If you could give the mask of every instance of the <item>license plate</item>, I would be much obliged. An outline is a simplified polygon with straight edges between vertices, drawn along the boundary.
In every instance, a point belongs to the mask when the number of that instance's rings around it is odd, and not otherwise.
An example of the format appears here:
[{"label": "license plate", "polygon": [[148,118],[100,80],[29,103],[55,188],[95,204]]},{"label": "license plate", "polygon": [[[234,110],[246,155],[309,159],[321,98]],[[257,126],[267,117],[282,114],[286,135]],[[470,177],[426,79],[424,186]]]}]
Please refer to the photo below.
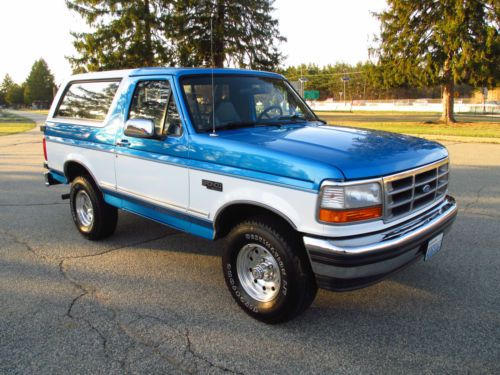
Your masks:
[{"label": "license plate", "polygon": [[441,233],[429,241],[427,247],[424,260],[428,260],[434,255],[441,249],[443,237],[443,233]]}]

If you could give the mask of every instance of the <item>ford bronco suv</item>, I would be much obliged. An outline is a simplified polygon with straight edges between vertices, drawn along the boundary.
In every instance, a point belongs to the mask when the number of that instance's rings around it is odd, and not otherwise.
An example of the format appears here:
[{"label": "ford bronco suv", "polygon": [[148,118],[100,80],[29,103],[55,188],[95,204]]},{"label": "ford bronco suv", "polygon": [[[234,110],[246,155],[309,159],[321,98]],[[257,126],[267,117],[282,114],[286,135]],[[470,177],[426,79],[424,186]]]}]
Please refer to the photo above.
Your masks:
[{"label": "ford bronco suv", "polygon": [[75,75],[63,84],[55,98],[44,127],[45,179],[47,185],[70,184],[70,193],[63,196],[70,199],[71,214],[77,229],[90,240],[99,240],[112,234],[117,224],[118,208],[207,239],[225,239],[222,269],[229,291],[244,311],[255,318],[268,323],[285,322],[305,310],[313,301],[318,287],[336,291],[343,291],[368,286],[422,258],[428,259],[441,248],[443,236],[454,220],[457,212],[455,200],[448,195],[449,162],[447,150],[437,143],[404,135],[325,125],[282,76],[273,73],[230,69],[145,68]]}]

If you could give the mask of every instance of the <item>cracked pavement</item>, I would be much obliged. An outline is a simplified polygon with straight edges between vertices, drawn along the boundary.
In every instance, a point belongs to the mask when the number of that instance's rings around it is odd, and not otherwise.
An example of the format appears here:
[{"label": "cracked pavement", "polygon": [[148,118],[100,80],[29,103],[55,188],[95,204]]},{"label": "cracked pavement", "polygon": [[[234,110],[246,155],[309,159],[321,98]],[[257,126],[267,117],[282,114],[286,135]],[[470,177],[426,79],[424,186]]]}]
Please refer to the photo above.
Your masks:
[{"label": "cracked pavement", "polygon": [[[73,226],[67,201],[62,201],[59,196],[69,190],[66,186],[45,187],[43,183],[41,135],[37,129],[23,134],[0,137],[0,373],[93,374],[306,373],[499,373],[499,306],[500,264],[498,254],[500,247],[500,145],[461,143],[449,143],[453,164],[450,190],[461,206],[459,216],[440,253],[428,262],[421,262],[381,283],[366,289],[344,293],[320,292],[310,309],[292,322],[276,326],[268,326],[251,319],[239,309],[226,290],[220,267],[220,243],[196,238],[129,214],[121,213],[116,234],[103,242],[90,242],[83,239]],[[41,122],[44,116],[30,114]]]}]

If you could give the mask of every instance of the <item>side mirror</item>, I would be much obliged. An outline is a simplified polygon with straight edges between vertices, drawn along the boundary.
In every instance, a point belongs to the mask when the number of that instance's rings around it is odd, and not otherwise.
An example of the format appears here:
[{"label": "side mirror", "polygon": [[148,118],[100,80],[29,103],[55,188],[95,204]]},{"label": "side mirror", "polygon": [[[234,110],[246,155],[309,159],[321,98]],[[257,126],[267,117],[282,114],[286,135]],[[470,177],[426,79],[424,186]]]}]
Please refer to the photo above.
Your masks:
[{"label": "side mirror", "polygon": [[135,118],[137,119],[130,119],[126,122],[124,134],[127,136],[139,138],[153,138],[155,135],[155,129],[154,122],[149,119]]}]

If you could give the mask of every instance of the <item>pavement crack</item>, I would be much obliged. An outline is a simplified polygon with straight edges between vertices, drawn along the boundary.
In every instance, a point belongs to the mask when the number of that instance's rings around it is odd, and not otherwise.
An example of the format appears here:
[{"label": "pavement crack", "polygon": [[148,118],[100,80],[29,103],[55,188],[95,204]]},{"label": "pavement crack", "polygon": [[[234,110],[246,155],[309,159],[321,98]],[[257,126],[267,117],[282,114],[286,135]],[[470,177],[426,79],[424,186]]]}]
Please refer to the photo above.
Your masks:
[{"label": "pavement crack", "polygon": [[84,317],[73,315],[73,309],[79,300],[87,296],[94,296],[98,300],[94,288],[83,285],[76,280],[70,277],[68,274],[64,264],[66,259],[62,259],[59,264],[59,269],[62,276],[65,279],[73,286],[82,292],[72,299],[66,311],[65,315],[69,318],[75,321],[81,321],[92,331],[96,333],[100,339],[104,357],[109,361],[117,362],[122,368],[124,365],[121,360],[115,358],[109,353],[107,348],[108,344],[108,339],[104,333],[89,320]]},{"label": "pavement crack", "polygon": [[[181,371],[190,374],[194,374],[199,372],[197,371],[193,372],[185,363],[185,358],[179,359],[174,356],[170,356],[166,354],[160,349],[162,343],[156,343],[146,337],[142,337],[140,334],[134,333],[128,326],[118,322],[118,326],[124,334],[126,334],[132,341],[136,343],[144,346],[154,351],[158,356],[177,369]],[[160,318],[153,316],[138,314],[137,313],[138,317],[127,323],[129,326],[141,320],[148,319],[159,321],[161,323],[166,325],[170,325],[169,323]]]},{"label": "pavement crack", "polygon": [[174,233],[170,233],[166,234],[156,237],[145,240],[142,240],[131,244],[127,244],[117,247],[105,250],[104,251],[92,254],[81,255],[79,256],[74,256],[64,257],[63,260],[67,260],[78,259],[88,258],[100,256],[116,251],[130,247],[133,247],[145,244],[159,240],[170,236],[176,235],[180,234],[176,232]]},{"label": "pavement crack", "polygon": [[188,354],[190,354],[195,358],[202,361],[210,366],[210,367],[219,369],[219,370],[233,374],[244,375],[244,373],[243,372],[239,372],[228,368],[227,367],[216,364],[208,359],[199,354],[194,351],[191,339],[189,330],[186,325],[185,329],[185,333],[186,343],[187,341],[186,349],[184,353],[184,357]]},{"label": "pavement crack", "polygon": [[0,231],[0,233],[10,238],[12,242],[13,242],[26,248],[26,249],[37,257],[42,259],[46,261],[50,260],[50,258],[44,255],[37,252],[32,246],[15,235],[9,232],[5,231]]},{"label": "pavement crack", "polygon": [[[104,357],[109,361],[117,363],[122,369],[126,370],[126,358],[122,360],[115,358],[109,353],[108,346],[108,339],[104,333],[90,320],[84,317],[74,314],[74,309],[78,302],[87,297],[94,297],[96,301],[100,301],[95,288],[90,285],[86,285],[78,280],[70,276],[67,261],[96,257],[100,256],[129,247],[133,247],[156,241],[169,236],[177,235],[177,232],[165,234],[151,238],[111,248],[97,253],[77,256],[59,257],[49,257],[36,251],[30,244],[11,233],[0,229],[0,233],[6,236],[14,243],[22,246],[36,257],[45,261],[58,261],[58,265],[60,276],[80,292],[71,300],[66,309],[65,316],[70,319],[75,321],[79,321],[83,323],[98,336],[102,347]],[[111,320],[116,322],[116,312],[103,304],[101,300],[100,304],[107,310],[111,310],[112,314]]]},{"label": "pavement crack", "polygon": [[471,202],[467,203],[464,207],[462,211],[465,212],[466,212],[480,201],[482,192],[490,184],[484,184],[477,190],[475,199]]},{"label": "pavement crack", "polygon": [[[161,344],[152,341],[133,332],[117,320],[117,312],[112,308],[104,304],[99,297],[95,288],[90,285],[86,285],[82,282],[70,276],[69,271],[69,261],[101,256],[116,251],[129,247],[133,247],[156,241],[171,236],[180,234],[175,232],[111,248],[97,253],[84,255],[63,257],[48,257],[39,253],[26,242],[8,232],[0,231],[15,243],[19,244],[39,258],[52,261],[58,260],[59,272],[63,278],[78,290],[78,294],[70,301],[65,312],[65,316],[72,320],[81,322],[97,335],[100,341],[104,357],[109,361],[117,363],[124,372],[128,372],[129,363],[127,358],[128,354],[122,359],[115,358],[110,352],[108,348],[108,344],[109,340],[105,333],[100,329],[90,320],[74,313],[75,306],[83,299],[87,297],[94,297],[97,302],[105,309],[112,313],[110,321],[115,323],[117,327],[135,343],[148,347],[170,364],[182,372],[189,373],[200,373],[201,370],[197,362],[202,363],[212,368],[217,369],[223,372],[234,374],[244,374],[213,362],[199,354],[194,350],[189,331],[183,318],[180,318],[184,325],[184,329],[178,328],[179,334],[184,335],[185,347],[181,359],[170,356],[164,353],[161,349]],[[158,317],[145,315],[139,315],[139,318],[129,323],[132,324],[136,321],[142,319],[154,319],[166,325],[172,324]],[[189,364],[185,361],[192,362]]]}]

